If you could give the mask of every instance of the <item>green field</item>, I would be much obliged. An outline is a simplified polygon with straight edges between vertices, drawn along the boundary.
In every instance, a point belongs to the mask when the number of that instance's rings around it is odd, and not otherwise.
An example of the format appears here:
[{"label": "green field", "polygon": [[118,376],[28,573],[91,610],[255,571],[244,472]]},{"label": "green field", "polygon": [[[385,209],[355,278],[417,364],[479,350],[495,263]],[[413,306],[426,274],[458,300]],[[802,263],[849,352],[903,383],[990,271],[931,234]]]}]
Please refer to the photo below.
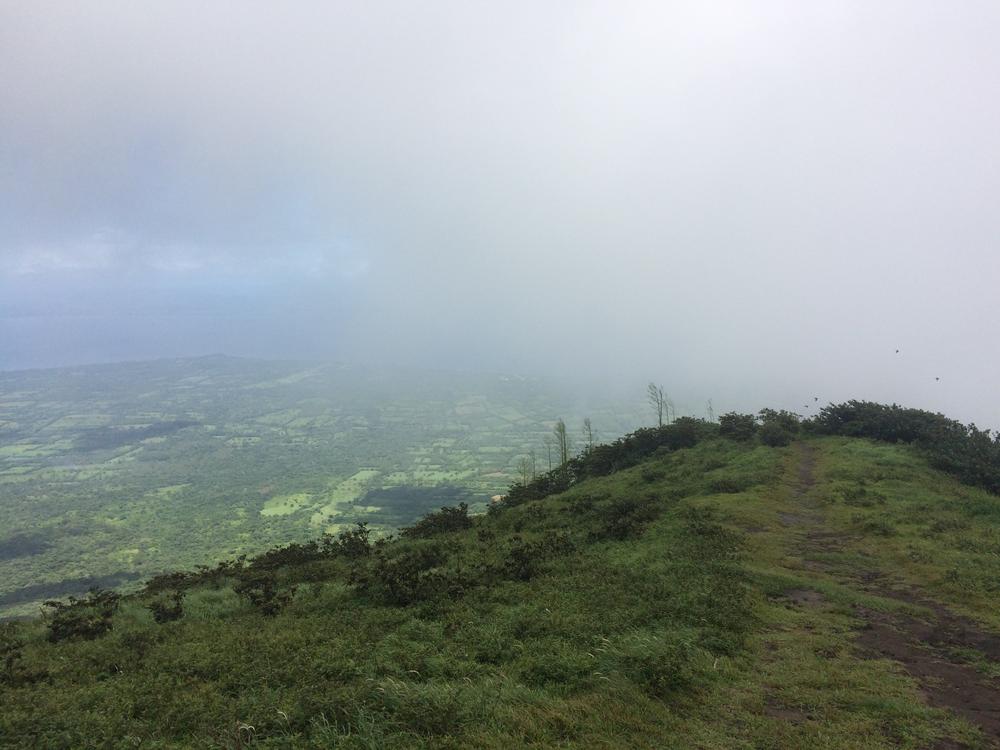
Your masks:
[{"label": "green field", "polygon": [[[0,616],[37,614],[40,600],[84,591],[93,584],[130,587],[155,573],[260,551],[277,543],[307,539],[367,520],[375,530],[394,529],[453,499],[456,487],[475,508],[515,480],[517,460],[535,450],[540,471],[547,468],[543,439],[560,416],[573,426],[589,415],[600,435],[610,439],[634,427],[644,415],[640,393],[635,403],[583,402],[558,383],[512,376],[468,375],[208,357],[61,369],[0,373]],[[377,505],[364,497],[390,486],[413,490],[384,496]]]}]

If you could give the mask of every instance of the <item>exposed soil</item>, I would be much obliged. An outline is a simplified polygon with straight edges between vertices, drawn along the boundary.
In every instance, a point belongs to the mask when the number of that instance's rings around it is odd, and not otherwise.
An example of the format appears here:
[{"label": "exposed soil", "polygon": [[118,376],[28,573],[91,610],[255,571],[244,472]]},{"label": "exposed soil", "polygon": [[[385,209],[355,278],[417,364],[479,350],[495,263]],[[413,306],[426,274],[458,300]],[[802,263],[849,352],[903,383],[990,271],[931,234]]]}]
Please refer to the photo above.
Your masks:
[{"label": "exposed soil", "polygon": [[825,597],[820,593],[816,591],[808,589],[790,589],[782,595],[794,605],[800,607],[816,607],[825,604]]},{"label": "exposed soil", "polygon": [[811,514],[791,513],[783,512],[778,514],[779,520],[783,526],[790,527],[811,525],[816,523],[820,520],[819,517]]},{"label": "exposed soil", "polygon": [[984,734],[995,742],[1000,742],[1000,682],[986,678],[972,665],[959,662],[952,649],[973,649],[988,657],[987,649],[995,655],[1000,647],[1000,639],[977,629],[937,605],[928,618],[918,618],[898,612],[889,613],[860,608],[856,611],[865,624],[857,639],[858,646],[864,656],[890,658],[900,663],[906,671],[919,682],[929,704],[949,709],[981,728]]},{"label": "exposed soil", "polygon": [[[899,612],[883,612],[864,607],[856,607],[856,613],[863,624],[857,639],[858,650],[867,658],[887,658],[895,661],[918,682],[928,704],[950,710],[981,729],[987,739],[1000,748],[1000,681],[982,674],[960,654],[972,654],[981,662],[1000,662],[1000,636],[985,631],[969,619],[956,615],[912,586],[893,586],[890,578],[881,571],[872,569],[847,571],[848,578],[861,589],[873,594],[920,607],[925,614],[916,615]],[[794,497],[803,507],[803,513],[784,514],[780,520],[785,525],[805,526],[811,522],[818,527],[804,533],[800,551],[807,570],[830,572],[835,568],[814,558],[844,549],[854,539],[851,535],[823,528],[807,498],[808,490],[814,483],[815,454],[804,445]],[[823,599],[818,593],[797,589],[784,593],[796,606],[817,606]],[[941,750],[965,746],[949,738],[935,746]]]},{"label": "exposed soil", "polygon": [[808,715],[803,711],[794,707],[785,706],[772,697],[768,697],[765,701],[764,706],[764,714],[772,718],[798,725],[803,723],[809,719]]}]

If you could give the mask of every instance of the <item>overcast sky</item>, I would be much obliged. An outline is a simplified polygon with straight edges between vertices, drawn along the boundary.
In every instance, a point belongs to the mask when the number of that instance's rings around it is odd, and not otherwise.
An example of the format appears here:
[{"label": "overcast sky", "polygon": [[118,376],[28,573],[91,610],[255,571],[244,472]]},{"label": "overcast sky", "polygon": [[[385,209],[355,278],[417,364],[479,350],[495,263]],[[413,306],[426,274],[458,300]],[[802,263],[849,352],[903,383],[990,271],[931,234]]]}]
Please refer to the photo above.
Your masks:
[{"label": "overcast sky", "polygon": [[930,408],[993,427],[1000,422],[1000,2],[860,0],[856,2],[386,2],[0,2],[0,369],[209,352],[592,375],[622,382],[660,380],[683,402],[748,408],[860,397]]}]

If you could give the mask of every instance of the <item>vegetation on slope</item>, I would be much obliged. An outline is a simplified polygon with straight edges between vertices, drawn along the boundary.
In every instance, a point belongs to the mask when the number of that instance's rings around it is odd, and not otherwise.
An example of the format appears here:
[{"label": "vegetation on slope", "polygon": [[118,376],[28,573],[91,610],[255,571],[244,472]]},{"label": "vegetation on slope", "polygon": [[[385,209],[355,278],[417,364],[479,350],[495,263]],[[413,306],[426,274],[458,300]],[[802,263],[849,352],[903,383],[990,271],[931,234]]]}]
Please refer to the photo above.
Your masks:
[{"label": "vegetation on slope", "polygon": [[916,409],[859,401],[851,401],[843,404],[826,406],[808,426],[818,433],[870,438],[882,441],[910,443],[918,447],[932,465],[955,476],[964,482],[984,488],[994,493],[1000,493],[1000,432],[979,429],[975,424],[965,425],[942,415]]},{"label": "vegetation on slope", "polygon": [[[462,505],[429,515],[392,541],[372,539],[364,526],[319,541],[279,548],[256,558],[153,579],[142,595],[118,598],[104,593],[55,610],[46,620],[5,625],[0,638],[0,745],[14,747],[484,747],[923,748],[944,741],[986,747],[992,728],[955,712],[941,681],[989,698],[1000,670],[1000,620],[993,605],[1000,576],[1000,498],[934,471],[909,447],[833,435],[795,441],[788,418],[773,412],[764,418],[788,434],[772,440],[755,419],[749,435],[700,423],[682,423],[635,434],[510,493],[508,500],[486,515],[472,516]],[[960,616],[964,635],[928,647],[952,672],[937,676],[891,637]]]}]

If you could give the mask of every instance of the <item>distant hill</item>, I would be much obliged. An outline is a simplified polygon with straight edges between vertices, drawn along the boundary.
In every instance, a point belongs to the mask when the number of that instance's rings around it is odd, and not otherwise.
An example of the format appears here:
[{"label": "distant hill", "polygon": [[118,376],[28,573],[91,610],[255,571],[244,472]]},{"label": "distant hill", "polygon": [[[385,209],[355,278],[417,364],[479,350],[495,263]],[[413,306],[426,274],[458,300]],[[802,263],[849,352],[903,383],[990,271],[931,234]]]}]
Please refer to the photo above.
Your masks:
[{"label": "distant hill", "polygon": [[[431,513],[392,540],[376,539],[361,525],[312,542],[279,547],[252,559],[156,577],[140,593],[123,598],[98,590],[80,602],[56,606],[46,619],[6,625],[0,633],[0,746],[15,747],[672,748],[985,748],[1000,743],[1000,611],[996,606],[1000,568],[1000,497],[983,488],[1000,464],[979,434],[924,412],[856,403],[828,407],[804,426],[789,414],[725,415],[719,425],[686,418],[596,447],[554,471],[510,488],[504,500],[475,516],[463,503]],[[941,446],[927,442],[935,430],[943,430]]]}]

